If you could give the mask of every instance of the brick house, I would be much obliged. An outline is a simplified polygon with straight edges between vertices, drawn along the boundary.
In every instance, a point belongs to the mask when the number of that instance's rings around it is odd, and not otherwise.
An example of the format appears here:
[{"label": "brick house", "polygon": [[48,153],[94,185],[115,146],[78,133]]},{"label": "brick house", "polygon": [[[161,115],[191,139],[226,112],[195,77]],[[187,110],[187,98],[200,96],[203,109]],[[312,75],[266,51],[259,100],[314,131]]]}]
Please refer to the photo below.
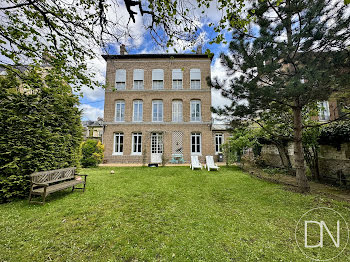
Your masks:
[{"label": "brick house", "polygon": [[[206,155],[215,155],[220,147],[217,143],[223,143],[224,137],[216,134],[212,129],[211,102],[211,91],[205,79],[211,75],[210,67],[211,61],[205,54],[125,54],[121,51],[121,55],[103,55],[107,63],[104,115],[104,123],[103,142],[105,146],[105,163],[160,163],[165,160],[167,162],[183,162],[190,163],[190,155],[198,155],[203,164]],[[223,130],[218,130],[217,134],[223,134]]]}]

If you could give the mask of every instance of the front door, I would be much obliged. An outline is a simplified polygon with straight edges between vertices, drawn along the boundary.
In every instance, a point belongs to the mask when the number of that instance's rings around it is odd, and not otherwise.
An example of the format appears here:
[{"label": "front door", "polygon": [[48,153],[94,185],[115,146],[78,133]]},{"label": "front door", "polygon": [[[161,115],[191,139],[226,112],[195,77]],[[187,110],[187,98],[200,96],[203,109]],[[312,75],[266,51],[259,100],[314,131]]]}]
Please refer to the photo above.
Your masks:
[{"label": "front door", "polygon": [[162,162],[163,146],[163,134],[161,133],[152,133],[151,136],[151,163],[160,163]]}]

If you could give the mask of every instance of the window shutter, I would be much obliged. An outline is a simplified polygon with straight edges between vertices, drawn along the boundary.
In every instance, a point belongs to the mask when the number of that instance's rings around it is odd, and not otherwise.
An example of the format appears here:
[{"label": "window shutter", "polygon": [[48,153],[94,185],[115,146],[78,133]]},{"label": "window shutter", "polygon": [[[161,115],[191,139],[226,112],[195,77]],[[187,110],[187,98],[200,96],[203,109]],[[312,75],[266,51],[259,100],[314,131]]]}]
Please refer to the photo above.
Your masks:
[{"label": "window shutter", "polygon": [[182,80],[183,76],[183,73],[181,69],[173,69],[172,72],[172,79],[175,80]]},{"label": "window shutter", "polygon": [[190,79],[193,80],[200,80],[201,78],[201,73],[200,69],[191,69],[190,72]]},{"label": "window shutter", "polygon": [[116,70],[116,82],[126,82],[126,70],[124,69],[120,69]]},{"label": "window shutter", "polygon": [[143,82],[144,78],[144,70],[142,69],[136,69],[134,70],[134,74],[133,76],[134,80],[142,80]]},{"label": "window shutter", "polygon": [[152,72],[152,80],[163,80],[164,78],[164,74],[163,69],[153,69]]}]

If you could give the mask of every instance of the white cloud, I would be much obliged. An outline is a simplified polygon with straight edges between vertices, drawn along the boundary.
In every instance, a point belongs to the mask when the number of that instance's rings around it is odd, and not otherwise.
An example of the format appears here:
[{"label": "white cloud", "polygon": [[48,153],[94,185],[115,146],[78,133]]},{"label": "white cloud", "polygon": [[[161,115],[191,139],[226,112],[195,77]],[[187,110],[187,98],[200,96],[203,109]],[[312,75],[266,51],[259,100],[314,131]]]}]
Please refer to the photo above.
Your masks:
[{"label": "white cloud", "polygon": [[82,104],[78,107],[83,110],[83,119],[86,120],[97,120],[98,117],[103,117],[103,109],[97,108],[87,104]]}]

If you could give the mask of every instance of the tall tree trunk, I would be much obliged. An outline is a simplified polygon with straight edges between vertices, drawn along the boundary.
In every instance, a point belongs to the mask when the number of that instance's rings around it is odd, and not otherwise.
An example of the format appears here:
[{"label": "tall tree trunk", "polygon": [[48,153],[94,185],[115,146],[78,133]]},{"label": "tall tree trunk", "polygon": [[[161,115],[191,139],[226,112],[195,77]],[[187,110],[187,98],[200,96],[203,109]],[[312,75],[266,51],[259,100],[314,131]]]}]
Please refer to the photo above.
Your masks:
[{"label": "tall tree trunk", "polygon": [[286,148],[283,144],[283,143],[276,142],[275,144],[279,152],[279,153],[283,167],[289,170],[293,168],[292,167],[290,159],[288,154],[288,150],[286,150]]},{"label": "tall tree trunk", "polygon": [[302,192],[308,192],[310,191],[310,187],[307,179],[305,169],[303,149],[302,142],[302,117],[301,108],[298,101],[295,101],[295,105],[293,108],[294,131],[294,151],[295,163],[296,175],[297,185],[301,193]]}]

